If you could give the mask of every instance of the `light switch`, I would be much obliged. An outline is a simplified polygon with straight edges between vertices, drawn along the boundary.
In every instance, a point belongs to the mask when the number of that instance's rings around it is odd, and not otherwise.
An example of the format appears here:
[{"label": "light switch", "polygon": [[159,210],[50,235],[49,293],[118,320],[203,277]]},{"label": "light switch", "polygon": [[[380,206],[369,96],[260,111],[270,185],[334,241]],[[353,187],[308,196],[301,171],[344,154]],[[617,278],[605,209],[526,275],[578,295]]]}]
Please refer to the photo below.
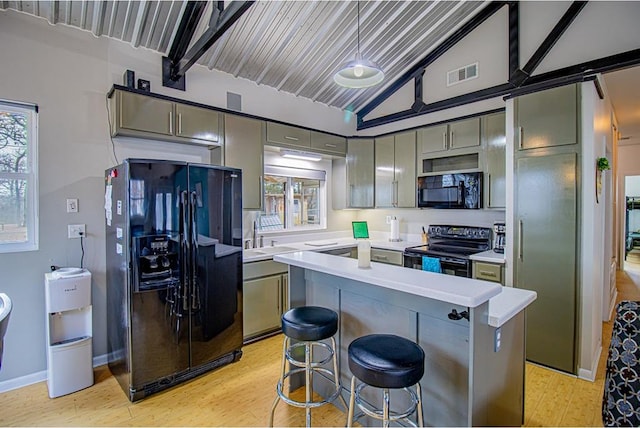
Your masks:
[{"label": "light switch", "polygon": [[72,199],[67,199],[66,201],[67,209],[67,213],[77,213],[78,211],[78,199],[74,199],[76,198]]}]

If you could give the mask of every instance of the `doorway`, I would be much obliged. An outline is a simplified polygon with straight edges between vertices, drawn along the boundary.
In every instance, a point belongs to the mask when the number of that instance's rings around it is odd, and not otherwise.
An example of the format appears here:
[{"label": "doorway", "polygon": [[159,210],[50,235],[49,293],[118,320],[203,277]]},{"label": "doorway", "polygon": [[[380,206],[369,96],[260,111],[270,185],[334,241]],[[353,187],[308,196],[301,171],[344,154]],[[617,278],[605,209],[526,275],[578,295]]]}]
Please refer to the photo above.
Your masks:
[{"label": "doorway", "polygon": [[640,270],[640,175],[624,176],[624,192],[625,196],[624,203],[625,214],[624,217],[623,240],[625,248],[623,262],[623,271],[632,270],[636,271]]}]

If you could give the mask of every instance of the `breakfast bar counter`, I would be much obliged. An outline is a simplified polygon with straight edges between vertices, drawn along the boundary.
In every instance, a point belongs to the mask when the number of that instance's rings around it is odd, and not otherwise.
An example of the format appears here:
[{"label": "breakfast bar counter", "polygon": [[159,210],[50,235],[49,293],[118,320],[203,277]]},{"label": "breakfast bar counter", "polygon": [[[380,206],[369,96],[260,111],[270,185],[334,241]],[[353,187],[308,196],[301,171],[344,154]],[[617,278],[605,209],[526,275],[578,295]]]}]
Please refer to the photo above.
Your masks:
[{"label": "breakfast bar counter", "polygon": [[[524,415],[525,309],[536,297],[534,292],[503,288],[499,284],[372,262],[370,268],[358,268],[358,260],[305,251],[273,256],[275,261],[289,265],[289,306],[315,305],[330,308],[339,313],[340,321],[336,339],[340,355],[340,376],[343,387],[348,387],[351,376],[347,361],[347,349],[352,340],[367,334],[378,333],[395,334],[416,341],[425,350],[425,374],[421,382],[426,426],[517,426],[522,424]],[[314,387],[322,393],[323,383],[314,381]]]}]

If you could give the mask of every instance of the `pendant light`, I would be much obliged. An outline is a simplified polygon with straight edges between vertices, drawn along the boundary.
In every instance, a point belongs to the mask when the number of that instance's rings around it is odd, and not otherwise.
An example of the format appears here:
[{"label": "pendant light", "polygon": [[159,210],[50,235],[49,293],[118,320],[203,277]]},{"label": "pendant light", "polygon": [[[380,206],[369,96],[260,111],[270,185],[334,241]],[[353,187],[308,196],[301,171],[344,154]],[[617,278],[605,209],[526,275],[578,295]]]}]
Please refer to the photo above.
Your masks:
[{"label": "pendant light", "polygon": [[360,51],[360,9],[358,0],[357,7],[357,50],[355,60],[350,61],[343,65],[339,71],[334,74],[334,81],[340,85],[349,88],[364,88],[373,86],[383,81],[384,77],[384,72],[374,63],[362,58]]}]

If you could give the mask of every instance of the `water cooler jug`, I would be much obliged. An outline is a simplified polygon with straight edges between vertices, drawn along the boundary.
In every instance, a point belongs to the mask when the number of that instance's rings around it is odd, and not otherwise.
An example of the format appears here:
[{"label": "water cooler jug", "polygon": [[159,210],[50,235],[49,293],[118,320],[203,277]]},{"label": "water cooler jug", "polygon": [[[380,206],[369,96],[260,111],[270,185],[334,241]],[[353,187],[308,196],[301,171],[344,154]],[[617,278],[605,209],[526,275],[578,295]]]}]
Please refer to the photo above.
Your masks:
[{"label": "water cooler jug", "polygon": [[50,397],[52,398],[68,394],[93,385],[92,348],[92,316],[91,293],[91,273],[85,269],[75,268],[63,268],[50,273],[45,274],[45,282],[47,353],[47,364],[48,372],[47,383]]}]

